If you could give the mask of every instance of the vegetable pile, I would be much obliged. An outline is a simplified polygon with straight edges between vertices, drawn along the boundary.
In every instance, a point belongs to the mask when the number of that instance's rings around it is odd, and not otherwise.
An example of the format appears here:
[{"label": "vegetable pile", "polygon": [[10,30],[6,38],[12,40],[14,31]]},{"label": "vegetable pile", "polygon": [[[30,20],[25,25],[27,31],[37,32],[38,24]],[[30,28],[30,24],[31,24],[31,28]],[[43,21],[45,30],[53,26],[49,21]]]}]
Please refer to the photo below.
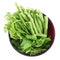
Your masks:
[{"label": "vegetable pile", "polygon": [[12,14],[9,12],[6,14],[7,21],[7,25],[6,23],[4,28],[6,32],[7,30],[10,35],[11,41],[14,46],[15,46],[18,51],[32,56],[32,55],[36,55],[45,51],[50,47],[50,41],[51,41],[50,37],[47,37],[48,25],[48,17],[42,14],[39,10],[35,9],[26,8],[28,9],[26,9],[21,6],[18,6],[16,3],[16,6],[18,10]]}]

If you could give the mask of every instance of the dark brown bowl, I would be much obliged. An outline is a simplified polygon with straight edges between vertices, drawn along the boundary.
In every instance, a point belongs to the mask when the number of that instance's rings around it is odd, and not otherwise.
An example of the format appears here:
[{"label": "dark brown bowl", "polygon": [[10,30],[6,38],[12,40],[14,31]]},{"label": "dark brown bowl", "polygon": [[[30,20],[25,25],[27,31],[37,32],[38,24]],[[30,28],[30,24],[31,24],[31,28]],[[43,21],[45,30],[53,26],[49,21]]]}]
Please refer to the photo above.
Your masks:
[{"label": "dark brown bowl", "polygon": [[[55,31],[54,26],[51,20],[49,18],[48,20],[48,37],[52,38],[51,39],[51,43],[50,46],[45,52],[37,54],[38,55],[33,55],[36,56],[40,55],[46,52],[47,50],[48,52],[48,50],[52,45],[54,41],[55,35]],[[23,53],[22,53],[16,49],[18,48],[12,44],[12,39],[9,34],[9,39],[12,46],[15,50],[24,55],[30,56],[30,55]]]}]

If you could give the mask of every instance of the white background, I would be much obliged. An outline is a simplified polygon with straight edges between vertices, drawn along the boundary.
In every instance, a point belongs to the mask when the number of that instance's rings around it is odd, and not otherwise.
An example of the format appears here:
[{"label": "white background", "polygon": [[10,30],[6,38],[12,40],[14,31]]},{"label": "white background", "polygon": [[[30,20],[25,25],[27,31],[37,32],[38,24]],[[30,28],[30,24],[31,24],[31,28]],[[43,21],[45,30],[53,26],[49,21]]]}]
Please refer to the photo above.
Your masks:
[{"label": "white background", "polygon": [[[0,60],[60,60],[60,56],[59,58],[60,54],[60,0],[0,0]],[[4,32],[3,28],[4,30],[4,25],[6,22],[6,20],[4,16],[5,16],[6,12],[11,11],[9,12],[13,12],[16,11],[15,4],[16,1],[18,4],[19,5],[21,5],[25,7],[34,8],[39,9],[49,17],[52,21],[55,27],[55,32],[56,36],[55,34],[55,40],[52,46],[49,50],[50,51],[48,51],[45,53],[39,56],[31,57],[25,56],[21,54],[20,54],[16,51],[14,50],[9,41],[8,34]]]}]

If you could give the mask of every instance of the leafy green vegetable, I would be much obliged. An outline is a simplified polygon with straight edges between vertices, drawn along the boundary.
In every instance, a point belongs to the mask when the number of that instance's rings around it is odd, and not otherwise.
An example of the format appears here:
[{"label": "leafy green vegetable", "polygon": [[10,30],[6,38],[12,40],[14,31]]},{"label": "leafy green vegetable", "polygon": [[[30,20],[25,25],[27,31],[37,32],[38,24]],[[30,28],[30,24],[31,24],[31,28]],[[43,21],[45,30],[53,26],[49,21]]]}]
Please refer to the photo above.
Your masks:
[{"label": "leafy green vegetable", "polygon": [[46,51],[46,49],[38,48],[32,48],[30,52],[30,55],[37,55],[35,54],[41,53],[45,51]]},{"label": "leafy green vegetable", "polygon": [[7,13],[5,17],[6,17],[7,21],[7,25],[6,23],[4,29],[6,32],[7,30],[10,35],[11,40],[12,39],[11,41],[13,45],[17,48],[18,51],[23,52],[26,54],[33,55],[37,55],[35,54],[41,53],[47,50],[50,46],[50,41],[51,41],[50,37],[47,37],[48,25],[48,17],[43,15],[39,10],[35,9],[28,9],[30,8],[26,9],[21,6],[18,6],[16,3],[17,11],[12,14],[9,12]]},{"label": "leafy green vegetable", "polygon": [[19,47],[23,50],[23,51],[29,48],[30,46],[31,48],[32,43],[33,42],[27,39],[25,37]]}]

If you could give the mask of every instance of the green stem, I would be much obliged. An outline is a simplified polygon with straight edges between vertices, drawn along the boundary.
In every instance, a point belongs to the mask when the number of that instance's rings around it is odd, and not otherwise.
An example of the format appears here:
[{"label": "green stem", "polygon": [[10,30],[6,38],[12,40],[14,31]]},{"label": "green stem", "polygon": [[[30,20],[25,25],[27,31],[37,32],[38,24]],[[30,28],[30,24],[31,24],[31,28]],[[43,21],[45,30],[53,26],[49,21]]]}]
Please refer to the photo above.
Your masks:
[{"label": "green stem", "polygon": [[44,16],[44,34],[48,35],[47,34],[48,26],[48,17],[46,16]]},{"label": "green stem", "polygon": [[34,23],[34,21],[30,14],[29,15],[26,11],[25,13],[31,22],[34,30],[36,35],[37,34],[38,34],[36,27]]},{"label": "green stem", "polygon": [[34,29],[33,31],[32,23],[30,22],[26,22],[27,28],[28,26],[29,31],[31,31],[31,34],[34,34]]}]

